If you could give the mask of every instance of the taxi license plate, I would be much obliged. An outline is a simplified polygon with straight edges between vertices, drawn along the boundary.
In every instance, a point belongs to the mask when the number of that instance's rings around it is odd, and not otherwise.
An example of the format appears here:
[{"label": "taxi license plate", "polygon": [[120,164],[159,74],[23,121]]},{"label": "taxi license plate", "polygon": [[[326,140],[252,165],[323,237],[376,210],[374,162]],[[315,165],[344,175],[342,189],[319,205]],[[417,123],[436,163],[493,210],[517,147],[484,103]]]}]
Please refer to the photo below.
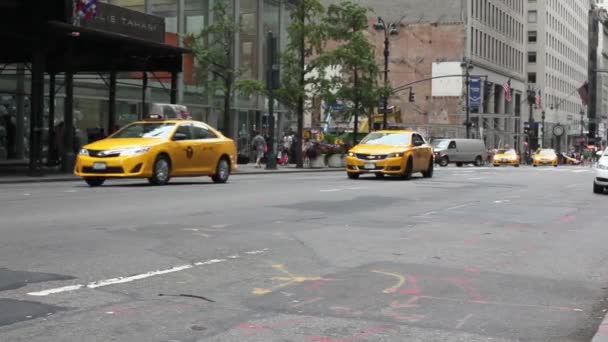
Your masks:
[{"label": "taxi license plate", "polygon": [[106,163],[100,162],[95,162],[93,165],[93,169],[96,170],[106,170],[107,168],[107,167]]},{"label": "taxi license plate", "polygon": [[364,165],[364,169],[371,170],[376,168],[374,167],[376,167],[374,163],[367,163]]},{"label": "taxi license plate", "polygon": [[503,159],[500,161],[504,162],[508,162],[508,159]]}]

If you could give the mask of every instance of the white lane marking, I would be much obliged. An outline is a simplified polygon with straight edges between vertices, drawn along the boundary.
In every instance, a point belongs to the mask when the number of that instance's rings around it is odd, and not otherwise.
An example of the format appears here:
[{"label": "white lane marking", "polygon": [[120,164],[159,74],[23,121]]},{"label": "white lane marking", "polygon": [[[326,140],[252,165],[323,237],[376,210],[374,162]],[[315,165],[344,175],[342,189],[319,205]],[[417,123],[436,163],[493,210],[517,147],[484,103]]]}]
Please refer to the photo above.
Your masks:
[{"label": "white lane marking", "polygon": [[424,217],[429,216],[434,214],[438,214],[437,213],[436,211],[432,211],[430,212],[429,212],[422,214],[413,216],[416,217]]},{"label": "white lane marking", "polygon": [[460,329],[473,315],[474,314],[469,314],[466,316],[461,320],[459,322],[455,328],[458,329]]},{"label": "white lane marking", "polygon": [[463,208],[467,206],[467,204],[465,204],[461,205],[452,207],[446,209],[446,211],[449,210],[453,210]]},{"label": "white lane marking", "polygon": [[486,177],[479,177],[475,178],[468,178],[468,180],[479,180],[486,179]]},{"label": "white lane marking", "polygon": [[140,280],[155,276],[176,272],[192,268],[195,266],[193,265],[183,265],[164,270],[159,270],[145,273],[129,277],[121,277],[104,280],[99,281],[87,284],[86,287],[92,289],[112,285],[126,283],[131,282],[136,280]]},{"label": "white lane marking", "polygon": [[244,253],[250,255],[262,254],[268,251],[269,249],[270,248],[266,248],[261,250],[257,250],[246,252]]},{"label": "white lane marking", "polygon": [[76,190],[65,190],[64,193],[75,193],[78,191]]},{"label": "white lane marking", "polygon": [[345,190],[343,189],[324,189],[320,190],[320,192],[337,192]]},{"label": "white lane marking", "polygon": [[[46,296],[59,293],[75,291],[85,288],[93,289],[113,285],[131,282],[157,276],[181,271],[194,268],[195,267],[227,262],[227,259],[211,259],[211,260],[178,266],[163,270],[158,270],[127,277],[120,277],[96,281],[86,284],[78,284],[61,287],[28,293],[27,294],[31,296]],[[246,252],[243,254],[254,255],[264,253],[270,249],[266,248],[265,249]],[[226,258],[233,260],[241,257],[235,254]]]},{"label": "white lane marking", "polygon": [[509,200],[497,200],[492,203],[499,204],[512,202]]},{"label": "white lane marking", "polygon": [[592,170],[575,170],[571,172],[575,173],[589,172]]}]

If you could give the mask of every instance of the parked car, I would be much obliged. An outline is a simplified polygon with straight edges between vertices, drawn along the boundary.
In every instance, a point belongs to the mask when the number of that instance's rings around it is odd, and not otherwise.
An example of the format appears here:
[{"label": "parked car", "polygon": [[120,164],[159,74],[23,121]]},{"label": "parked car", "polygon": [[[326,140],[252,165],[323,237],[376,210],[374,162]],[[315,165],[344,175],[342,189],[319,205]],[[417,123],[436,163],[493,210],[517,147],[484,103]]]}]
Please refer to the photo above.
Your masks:
[{"label": "parked car", "polygon": [[603,153],[599,159],[597,163],[595,171],[595,175],[593,187],[594,193],[599,194],[604,192],[608,187],[608,147]]},{"label": "parked car", "polygon": [[485,144],[482,140],[474,139],[442,139],[434,142],[434,146],[435,159],[438,164],[443,167],[447,166],[450,163],[454,163],[459,167],[463,165],[472,163],[478,166],[482,166],[487,157],[487,152]]}]

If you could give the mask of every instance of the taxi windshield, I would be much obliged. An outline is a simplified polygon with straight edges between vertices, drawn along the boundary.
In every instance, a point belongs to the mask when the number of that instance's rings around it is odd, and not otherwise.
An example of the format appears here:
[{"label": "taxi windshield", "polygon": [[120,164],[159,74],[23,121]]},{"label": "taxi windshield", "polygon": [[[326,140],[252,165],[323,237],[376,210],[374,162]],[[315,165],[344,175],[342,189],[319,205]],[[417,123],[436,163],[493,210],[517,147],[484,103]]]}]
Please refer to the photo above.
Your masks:
[{"label": "taxi windshield", "polygon": [[410,135],[405,133],[390,133],[376,132],[368,135],[360,142],[360,144],[377,145],[410,145]]},{"label": "taxi windshield", "polygon": [[444,149],[448,147],[449,143],[450,140],[444,139],[440,140],[437,140],[432,143],[433,148],[438,149]]},{"label": "taxi windshield", "polygon": [[499,149],[496,154],[512,155],[516,155],[515,151],[511,149]]},{"label": "taxi windshield", "polygon": [[555,155],[555,154],[554,150],[550,149],[543,149],[538,152],[539,155]]},{"label": "taxi windshield", "polygon": [[169,136],[173,129],[176,123],[157,122],[159,123],[135,123],[127,126],[122,129],[109,138],[165,138]]}]

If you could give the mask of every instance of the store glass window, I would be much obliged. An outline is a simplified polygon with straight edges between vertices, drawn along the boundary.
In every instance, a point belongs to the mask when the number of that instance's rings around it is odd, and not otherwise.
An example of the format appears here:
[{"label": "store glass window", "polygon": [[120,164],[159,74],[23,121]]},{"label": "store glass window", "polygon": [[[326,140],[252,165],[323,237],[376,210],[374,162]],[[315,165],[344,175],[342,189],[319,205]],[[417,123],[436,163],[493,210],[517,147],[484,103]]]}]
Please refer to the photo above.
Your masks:
[{"label": "store glass window", "polygon": [[245,79],[255,79],[258,77],[257,66],[257,52],[258,48],[257,43],[257,37],[258,33],[257,24],[257,0],[240,0],[240,18],[241,28],[239,52],[240,56],[240,66],[246,70],[242,78]]},{"label": "store glass window", "polygon": [[108,2],[113,5],[115,5],[142,12],[145,12],[145,0],[110,0],[106,2]]}]

